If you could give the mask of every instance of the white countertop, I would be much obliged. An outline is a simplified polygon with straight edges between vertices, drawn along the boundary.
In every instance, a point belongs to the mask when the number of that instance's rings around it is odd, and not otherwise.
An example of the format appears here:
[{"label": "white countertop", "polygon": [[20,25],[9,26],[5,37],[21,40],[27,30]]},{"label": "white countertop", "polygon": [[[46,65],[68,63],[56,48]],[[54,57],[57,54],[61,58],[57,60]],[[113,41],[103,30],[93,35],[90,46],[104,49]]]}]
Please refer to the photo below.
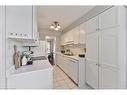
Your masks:
[{"label": "white countertop", "polygon": [[71,56],[65,55],[60,52],[58,52],[56,53],[66,57],[76,60],[84,59],[86,58],[82,58],[77,55]]},{"label": "white countertop", "polygon": [[38,61],[33,61],[33,64],[31,65],[21,66],[19,69],[15,70],[13,66],[11,69],[10,71],[9,69],[9,73],[11,73],[8,75],[15,75],[16,74],[23,73],[36,71],[41,70],[53,69],[53,68],[49,62],[48,60],[36,60]]}]

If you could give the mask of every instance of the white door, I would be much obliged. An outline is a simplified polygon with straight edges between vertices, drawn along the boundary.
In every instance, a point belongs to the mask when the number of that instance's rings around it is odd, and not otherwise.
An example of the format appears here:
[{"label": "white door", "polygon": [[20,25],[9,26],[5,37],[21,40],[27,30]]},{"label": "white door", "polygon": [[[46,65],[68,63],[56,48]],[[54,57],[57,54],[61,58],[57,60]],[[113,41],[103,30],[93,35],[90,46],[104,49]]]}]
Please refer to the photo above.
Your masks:
[{"label": "white door", "polygon": [[32,20],[33,20],[32,17],[33,13],[32,15],[32,6],[7,6],[6,9],[6,30],[9,36],[10,35],[13,33],[13,34],[21,37],[32,38],[33,34],[32,36],[33,29]]},{"label": "white door", "polygon": [[92,33],[98,31],[98,16],[95,17],[91,19],[86,22],[86,32],[87,34]]},{"label": "white door", "polygon": [[118,7],[114,7],[112,8],[107,10],[99,15],[99,27],[100,29],[104,29],[112,27],[118,25],[119,21],[118,23]]},{"label": "white door", "polygon": [[81,44],[85,44],[86,42],[86,36],[85,23],[84,23],[80,25],[79,38],[79,43]]},{"label": "white door", "polygon": [[117,86],[118,82],[117,80],[118,78],[118,35],[117,35],[119,30],[119,26],[118,28],[116,27],[114,28],[110,28],[109,30],[109,28],[102,31],[100,31],[99,42],[99,65],[100,63],[99,70],[100,68],[99,73],[99,88],[117,88],[118,84]]},{"label": "white door", "polygon": [[98,88],[98,33],[94,33],[87,35],[86,52],[86,81],[90,86],[94,88]]}]

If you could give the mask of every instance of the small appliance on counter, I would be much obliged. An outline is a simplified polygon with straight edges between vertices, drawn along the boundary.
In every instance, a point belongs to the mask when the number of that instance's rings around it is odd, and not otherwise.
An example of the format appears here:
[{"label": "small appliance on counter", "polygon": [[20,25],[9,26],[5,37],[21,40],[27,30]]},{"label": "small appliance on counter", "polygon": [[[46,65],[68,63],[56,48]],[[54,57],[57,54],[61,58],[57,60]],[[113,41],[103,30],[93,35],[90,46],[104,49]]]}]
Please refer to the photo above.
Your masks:
[{"label": "small appliance on counter", "polygon": [[61,50],[61,54],[62,52],[64,55],[65,51],[66,50]]},{"label": "small appliance on counter", "polygon": [[65,53],[64,54],[69,56],[73,56],[73,53],[69,50],[71,49],[67,49]]},{"label": "small appliance on counter", "polygon": [[85,56],[85,54],[79,54],[78,56],[82,58],[86,57]]},{"label": "small appliance on counter", "polygon": [[31,51],[24,51],[23,53],[22,51],[22,55],[21,62],[22,66],[26,65],[30,65],[34,62],[33,61],[31,57]]}]

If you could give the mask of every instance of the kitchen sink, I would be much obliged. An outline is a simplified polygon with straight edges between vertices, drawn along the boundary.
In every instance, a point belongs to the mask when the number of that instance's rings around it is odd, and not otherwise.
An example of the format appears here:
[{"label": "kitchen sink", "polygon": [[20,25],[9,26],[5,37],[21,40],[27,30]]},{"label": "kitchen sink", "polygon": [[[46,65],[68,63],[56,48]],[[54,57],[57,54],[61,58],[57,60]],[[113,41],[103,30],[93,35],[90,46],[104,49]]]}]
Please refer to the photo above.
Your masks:
[{"label": "kitchen sink", "polygon": [[31,57],[31,58],[33,61],[40,60],[46,60],[48,59],[44,56],[39,56],[35,57]]}]

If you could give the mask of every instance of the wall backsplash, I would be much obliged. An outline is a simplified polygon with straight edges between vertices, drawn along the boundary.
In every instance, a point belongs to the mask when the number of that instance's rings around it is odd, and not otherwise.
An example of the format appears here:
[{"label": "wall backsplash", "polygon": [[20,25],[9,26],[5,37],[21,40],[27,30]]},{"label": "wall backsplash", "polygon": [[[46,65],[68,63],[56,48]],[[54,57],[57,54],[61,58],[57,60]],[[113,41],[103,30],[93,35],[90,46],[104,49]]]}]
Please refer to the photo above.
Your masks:
[{"label": "wall backsplash", "polygon": [[23,47],[22,46],[22,42],[10,39],[7,39],[6,46],[7,46],[6,50],[7,48],[6,52],[7,50],[6,55],[6,69],[8,69],[12,66],[14,65],[13,60],[14,49],[14,45],[16,45],[19,52],[20,51],[21,52],[27,50],[27,48]]},{"label": "wall backsplash", "polygon": [[64,46],[64,48],[65,50],[70,49],[71,52],[75,55],[76,55],[80,54],[85,53],[85,49],[84,51],[85,45],[81,45],[77,44],[79,45],[70,45]]}]

